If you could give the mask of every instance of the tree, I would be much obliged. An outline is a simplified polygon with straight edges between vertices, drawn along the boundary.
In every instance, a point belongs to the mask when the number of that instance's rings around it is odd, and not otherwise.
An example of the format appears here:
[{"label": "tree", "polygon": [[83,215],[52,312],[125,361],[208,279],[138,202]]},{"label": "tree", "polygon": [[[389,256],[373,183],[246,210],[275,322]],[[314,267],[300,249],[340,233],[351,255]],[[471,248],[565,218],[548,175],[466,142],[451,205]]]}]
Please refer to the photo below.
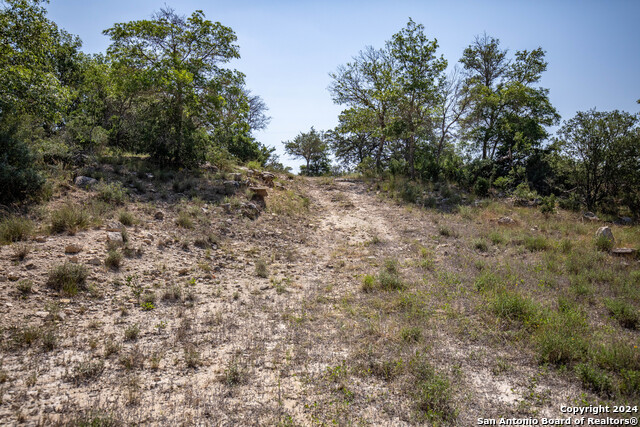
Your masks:
[{"label": "tree", "polygon": [[330,168],[330,163],[328,157],[329,151],[327,143],[325,142],[323,132],[318,132],[312,127],[310,131],[306,133],[302,132],[291,141],[284,141],[285,151],[290,155],[299,158],[305,159],[307,165],[301,166],[301,174],[313,176],[323,174],[329,172]]},{"label": "tree", "polygon": [[493,161],[505,160],[508,169],[523,161],[533,148],[537,148],[548,135],[544,127],[556,124],[559,120],[559,116],[548,99],[548,89],[533,87],[540,79],[542,73],[546,70],[547,64],[544,60],[544,51],[540,48],[530,51],[517,51],[513,60],[507,59],[507,51],[500,48],[500,41],[484,34],[466,48],[460,61],[463,65],[466,74],[465,81],[466,102],[470,102],[470,108],[464,119],[464,139],[470,142],[481,151],[481,158]]},{"label": "tree", "polygon": [[564,123],[558,133],[563,153],[570,157],[574,163],[574,173],[577,187],[588,209],[593,209],[607,197],[611,201],[617,196],[637,195],[640,189],[638,175],[640,168],[640,133],[637,126],[638,120],[634,115],[621,111],[603,112],[590,110],[586,112],[578,112],[575,117]]},{"label": "tree", "polygon": [[372,158],[378,146],[376,140],[373,136],[373,130],[375,127],[375,118],[373,112],[367,109],[350,108],[342,112],[339,116],[339,124],[335,129],[325,133],[325,137],[335,155],[347,169],[351,169],[360,165],[368,159]]},{"label": "tree", "polygon": [[117,24],[103,32],[113,40],[107,52],[116,67],[126,71],[121,74],[134,83],[129,85],[132,97],[145,112],[145,121],[140,133],[149,144],[149,150],[156,159],[164,163],[191,165],[201,160],[207,143],[207,131],[212,131],[219,120],[218,111],[225,100],[220,95],[225,84],[240,85],[244,82],[242,74],[220,69],[219,65],[239,56],[235,33],[218,22],[207,21],[203,12],[199,10],[187,18],[178,15],[170,8],[160,10],[152,19]]}]

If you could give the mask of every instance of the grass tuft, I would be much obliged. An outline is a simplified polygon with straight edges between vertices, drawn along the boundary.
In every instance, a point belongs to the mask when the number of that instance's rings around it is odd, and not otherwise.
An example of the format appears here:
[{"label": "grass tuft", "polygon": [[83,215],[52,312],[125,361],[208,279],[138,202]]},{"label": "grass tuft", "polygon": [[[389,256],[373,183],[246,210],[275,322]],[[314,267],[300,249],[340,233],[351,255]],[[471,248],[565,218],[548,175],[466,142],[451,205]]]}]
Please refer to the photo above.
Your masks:
[{"label": "grass tuft", "polygon": [[53,268],[49,273],[47,282],[47,286],[59,292],[69,295],[76,295],[79,291],[87,290],[87,285],[86,280],[88,276],[88,272],[84,266],[72,263],[64,262],[66,263]]}]

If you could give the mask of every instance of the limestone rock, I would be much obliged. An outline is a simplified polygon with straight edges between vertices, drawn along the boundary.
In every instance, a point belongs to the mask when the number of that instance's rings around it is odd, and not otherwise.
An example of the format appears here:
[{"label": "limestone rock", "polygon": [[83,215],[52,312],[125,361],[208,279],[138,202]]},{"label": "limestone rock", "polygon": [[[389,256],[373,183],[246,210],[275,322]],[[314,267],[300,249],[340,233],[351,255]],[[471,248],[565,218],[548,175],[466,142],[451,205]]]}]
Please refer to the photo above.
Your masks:
[{"label": "limestone rock", "polygon": [[614,255],[630,257],[634,257],[637,253],[637,249],[631,248],[615,248],[610,251]]},{"label": "limestone rock", "polygon": [[107,232],[119,232],[119,233],[125,230],[125,226],[121,223],[118,221],[114,221],[107,224],[106,229]]},{"label": "limestone rock", "polygon": [[612,243],[614,243],[615,239],[611,229],[609,227],[605,226],[606,227],[600,227],[596,232],[596,233],[595,237],[598,239],[603,237],[605,238]]},{"label": "limestone rock", "polygon": [[124,244],[124,240],[121,232],[107,232],[107,241],[109,242],[113,242],[119,244]]},{"label": "limestone rock", "polygon": [[516,222],[511,218],[507,216],[506,216],[498,219],[498,223],[501,224],[512,224]]},{"label": "limestone rock", "polygon": [[75,244],[70,244],[65,246],[65,253],[68,254],[76,254],[82,251],[83,248],[79,245]]},{"label": "limestone rock", "polygon": [[583,213],[583,218],[589,221],[597,221],[600,219],[592,212],[588,212],[590,211]]},{"label": "limestone rock", "polygon": [[99,182],[95,179],[90,177],[84,176],[77,176],[74,182],[76,186],[83,188],[89,188],[97,184]]}]

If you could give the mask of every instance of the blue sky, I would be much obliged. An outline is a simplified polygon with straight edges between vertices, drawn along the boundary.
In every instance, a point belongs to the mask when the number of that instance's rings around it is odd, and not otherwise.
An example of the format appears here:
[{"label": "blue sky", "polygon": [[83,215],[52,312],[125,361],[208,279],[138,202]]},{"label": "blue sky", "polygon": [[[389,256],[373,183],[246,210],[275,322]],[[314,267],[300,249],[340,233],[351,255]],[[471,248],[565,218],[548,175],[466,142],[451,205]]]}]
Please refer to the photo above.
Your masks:
[{"label": "blue sky", "polygon": [[172,6],[178,13],[188,15],[197,9],[203,10],[207,18],[232,28],[237,34],[241,57],[229,65],[246,74],[247,86],[267,102],[272,122],[266,130],[256,135],[261,142],[276,147],[282,162],[296,168],[301,163],[285,156],[281,142],[311,128],[326,130],[334,127],[342,107],[334,104],[327,89],[330,82],[329,73],[348,61],[367,45],[379,47],[406,24],[409,18],[424,25],[428,37],[438,39],[439,51],[453,66],[475,36],[484,32],[501,40],[502,46],[512,51],[542,47],[547,53],[548,69],[541,81],[542,86],[550,89],[550,99],[564,119],[570,119],[578,111],[589,109],[639,111],[640,107],[635,101],[640,98],[640,1],[539,0],[477,1],[250,1],[160,0],[112,0],[108,2],[80,0],[50,0],[48,17],[69,32],[81,36],[84,51],[90,53],[105,52],[110,40],[101,32],[115,23],[148,18],[164,5]]}]

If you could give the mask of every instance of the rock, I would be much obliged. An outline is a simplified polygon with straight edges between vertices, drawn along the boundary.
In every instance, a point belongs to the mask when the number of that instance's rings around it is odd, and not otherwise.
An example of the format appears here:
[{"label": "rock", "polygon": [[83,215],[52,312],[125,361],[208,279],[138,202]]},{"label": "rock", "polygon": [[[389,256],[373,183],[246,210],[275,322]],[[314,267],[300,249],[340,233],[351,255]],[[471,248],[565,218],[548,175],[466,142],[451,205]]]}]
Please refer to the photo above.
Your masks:
[{"label": "rock", "polygon": [[157,220],[163,220],[164,218],[164,213],[162,211],[158,211],[154,214],[154,218]]},{"label": "rock", "polygon": [[82,247],[76,244],[70,244],[65,246],[65,253],[68,254],[76,254],[82,251]]},{"label": "rock", "polygon": [[261,175],[262,180],[264,181],[267,186],[272,187],[273,187],[274,184],[273,183],[275,176],[274,174],[267,172],[263,172]]},{"label": "rock", "polygon": [[84,176],[77,176],[74,182],[76,186],[78,186],[82,188],[89,188],[97,184],[99,182],[95,179],[90,177]]},{"label": "rock", "polygon": [[49,313],[46,311],[37,311],[36,313],[35,311],[35,316],[43,318],[47,317]]},{"label": "rock", "polygon": [[637,249],[631,248],[615,248],[611,250],[611,253],[615,255],[620,256],[634,257],[637,253]]},{"label": "rock", "polygon": [[100,266],[102,263],[102,261],[98,258],[93,258],[88,261],[88,264],[96,266]]},{"label": "rock", "polygon": [[73,256],[69,258],[69,262],[74,263],[78,263],[79,260],[77,256]]},{"label": "rock", "polygon": [[242,174],[240,173],[234,173],[230,174],[230,179],[231,181],[240,182],[242,179]]},{"label": "rock", "polygon": [[243,203],[242,207],[242,211],[243,215],[251,219],[256,219],[259,215],[260,214],[260,210],[256,204],[252,203]]},{"label": "rock", "polygon": [[254,194],[256,196],[263,198],[267,196],[268,194],[268,189],[264,187],[250,187],[250,189]]},{"label": "rock", "polygon": [[614,243],[615,239],[611,230],[609,227],[605,226],[606,227],[601,227],[596,231],[596,235],[594,236],[598,239],[603,238],[605,238],[612,243]]},{"label": "rock", "polygon": [[189,272],[189,268],[183,268],[179,270],[178,269],[178,273],[181,275],[187,275]]},{"label": "rock", "polygon": [[506,216],[498,219],[498,223],[501,224],[512,224],[516,222],[511,218],[507,216]]},{"label": "rock", "polygon": [[592,212],[588,212],[590,211],[583,213],[583,218],[590,221],[597,221],[600,219]]},{"label": "rock", "polygon": [[121,223],[118,221],[114,221],[107,224],[106,228],[105,228],[107,232],[121,232],[125,230],[125,226]]},{"label": "rock", "polygon": [[621,217],[615,222],[619,225],[632,225],[633,221],[632,218],[625,216]]},{"label": "rock", "polygon": [[34,242],[35,241],[38,243],[45,243],[47,240],[47,238],[43,236],[38,236],[34,238]]},{"label": "rock", "polygon": [[118,232],[107,232],[107,242],[113,242],[119,244],[124,244],[122,233]]},{"label": "rock", "polygon": [[25,265],[25,269],[28,270],[32,270],[36,268],[36,265],[34,263],[30,262]]},{"label": "rock", "polygon": [[229,203],[225,203],[221,205],[224,210],[226,213],[230,213],[231,211],[231,204]]},{"label": "rock", "polygon": [[15,281],[19,280],[20,277],[15,273],[13,272],[9,272],[11,273],[8,273],[7,277],[9,281]]}]

